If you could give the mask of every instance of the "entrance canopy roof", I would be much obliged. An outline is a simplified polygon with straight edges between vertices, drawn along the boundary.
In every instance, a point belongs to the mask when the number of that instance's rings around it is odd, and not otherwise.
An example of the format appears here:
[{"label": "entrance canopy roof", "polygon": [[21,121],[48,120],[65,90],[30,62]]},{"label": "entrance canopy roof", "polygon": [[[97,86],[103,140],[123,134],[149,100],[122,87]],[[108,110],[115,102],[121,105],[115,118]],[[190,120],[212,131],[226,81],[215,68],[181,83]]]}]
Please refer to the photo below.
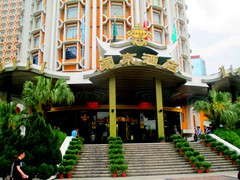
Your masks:
[{"label": "entrance canopy roof", "polygon": [[103,88],[108,88],[109,82],[108,80],[111,75],[115,75],[116,81],[116,87],[119,89],[153,89],[155,84],[154,81],[155,78],[159,78],[162,82],[162,84],[163,88],[167,88],[181,85],[185,83],[187,78],[182,75],[179,73],[173,73],[169,71],[164,69],[160,66],[152,66],[144,65],[140,62],[136,62],[134,66],[123,66],[120,64],[116,64],[112,70],[100,72],[97,72],[91,75],[85,76],[85,78],[89,78],[92,83],[97,86]]}]

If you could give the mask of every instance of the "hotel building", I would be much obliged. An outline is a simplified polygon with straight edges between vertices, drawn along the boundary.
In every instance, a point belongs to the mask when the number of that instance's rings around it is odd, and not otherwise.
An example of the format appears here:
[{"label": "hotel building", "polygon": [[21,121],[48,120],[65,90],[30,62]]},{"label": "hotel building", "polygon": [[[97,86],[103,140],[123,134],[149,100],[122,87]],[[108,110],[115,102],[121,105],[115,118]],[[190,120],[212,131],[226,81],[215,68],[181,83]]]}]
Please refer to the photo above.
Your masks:
[{"label": "hotel building", "polygon": [[[168,137],[175,132],[172,131],[175,124],[180,132],[187,136],[191,136],[196,125],[203,127],[204,119],[201,114],[195,113],[193,109],[193,102],[207,95],[208,89],[213,87],[221,91],[222,83],[218,83],[222,76],[223,70],[214,77],[196,78],[191,76],[191,62],[186,12],[187,7],[184,0],[52,0],[24,0],[20,1],[8,0],[2,0],[0,7],[2,14],[6,11],[6,21],[11,21],[11,11],[15,10],[19,15],[14,15],[15,21],[12,29],[14,34],[11,38],[19,37],[10,43],[12,47],[8,50],[7,36],[3,34],[10,31],[6,24],[6,31],[2,34],[4,39],[0,46],[1,63],[0,88],[2,99],[7,100],[20,98],[23,83],[27,80],[32,80],[34,76],[39,75],[49,77],[66,79],[75,95],[76,101],[72,107],[54,107],[48,114],[47,121],[60,128],[69,134],[73,128],[79,128],[81,136],[85,138],[87,142],[101,142],[102,135],[106,130],[110,136],[121,136],[124,141],[135,142],[156,141],[159,136]],[[1,17],[1,28],[4,25],[3,17]],[[233,76],[234,82],[239,80]],[[7,81],[12,83],[6,85]],[[7,56],[8,51],[11,55]]]}]

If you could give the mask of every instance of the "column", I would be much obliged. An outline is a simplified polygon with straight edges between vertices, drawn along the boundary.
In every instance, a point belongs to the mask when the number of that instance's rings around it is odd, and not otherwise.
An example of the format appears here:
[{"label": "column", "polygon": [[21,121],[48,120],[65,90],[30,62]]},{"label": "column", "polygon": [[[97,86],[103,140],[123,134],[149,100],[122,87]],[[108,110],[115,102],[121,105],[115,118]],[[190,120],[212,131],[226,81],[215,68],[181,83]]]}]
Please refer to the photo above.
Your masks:
[{"label": "column", "polygon": [[115,75],[111,75],[109,79],[109,116],[110,120],[109,118],[110,126],[110,136],[116,137],[116,82]]},{"label": "column", "polygon": [[158,137],[163,136],[165,136],[164,129],[164,123],[163,110],[163,106],[162,89],[162,83],[160,79],[156,78],[155,81],[156,98],[156,103],[157,119],[157,123],[158,133]]}]

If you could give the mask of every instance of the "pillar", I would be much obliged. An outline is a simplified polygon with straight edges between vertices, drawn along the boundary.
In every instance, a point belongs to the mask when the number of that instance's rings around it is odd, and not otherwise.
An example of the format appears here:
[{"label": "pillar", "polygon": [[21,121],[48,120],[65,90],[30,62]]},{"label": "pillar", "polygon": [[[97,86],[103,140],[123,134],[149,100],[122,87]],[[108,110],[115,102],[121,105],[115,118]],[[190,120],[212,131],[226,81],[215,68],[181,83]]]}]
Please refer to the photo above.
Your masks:
[{"label": "pillar", "polygon": [[163,106],[162,89],[162,83],[160,79],[156,78],[155,81],[156,98],[156,103],[157,119],[157,123],[158,133],[158,137],[163,136],[165,136],[164,129],[164,121],[163,110]]},{"label": "pillar", "polygon": [[109,116],[110,120],[109,118],[110,128],[110,136],[115,137],[116,137],[116,80],[114,75],[111,75],[109,79]]}]

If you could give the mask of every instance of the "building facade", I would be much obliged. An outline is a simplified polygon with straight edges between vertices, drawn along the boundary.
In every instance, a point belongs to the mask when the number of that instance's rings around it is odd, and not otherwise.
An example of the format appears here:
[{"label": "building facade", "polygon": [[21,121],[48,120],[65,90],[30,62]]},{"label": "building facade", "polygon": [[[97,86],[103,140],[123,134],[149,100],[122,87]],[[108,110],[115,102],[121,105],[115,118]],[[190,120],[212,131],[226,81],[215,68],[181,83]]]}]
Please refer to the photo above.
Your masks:
[{"label": "building facade", "polygon": [[208,75],[206,73],[206,66],[205,61],[198,55],[194,55],[196,56],[191,56],[192,71],[192,75],[195,76],[204,76]]},{"label": "building facade", "polygon": [[[70,107],[53,107],[47,116],[47,121],[53,125],[58,126],[69,135],[72,129],[79,128],[79,133],[89,142],[104,142],[103,135],[120,136],[127,142],[143,142],[156,141],[159,136],[165,136],[167,141],[176,125],[179,132],[187,136],[191,136],[197,124],[203,127],[204,121],[201,115],[193,111],[194,100],[206,97],[208,90],[214,84],[215,88],[221,89],[222,83],[215,83],[221,80],[221,73],[215,76],[198,78],[191,76],[191,63],[189,43],[189,36],[187,27],[186,6],[184,0],[174,0],[170,1],[164,0],[22,0],[17,7],[22,3],[22,7],[19,11],[20,15],[19,36],[19,41],[16,45],[17,52],[16,61],[7,63],[5,53],[1,62],[0,95],[3,100],[19,99],[23,85],[26,80],[32,80],[34,76],[39,75],[49,77],[66,79],[75,95],[76,103]],[[0,9],[4,11],[4,5],[8,4],[5,0]],[[239,81],[234,75],[233,81]]]}]

